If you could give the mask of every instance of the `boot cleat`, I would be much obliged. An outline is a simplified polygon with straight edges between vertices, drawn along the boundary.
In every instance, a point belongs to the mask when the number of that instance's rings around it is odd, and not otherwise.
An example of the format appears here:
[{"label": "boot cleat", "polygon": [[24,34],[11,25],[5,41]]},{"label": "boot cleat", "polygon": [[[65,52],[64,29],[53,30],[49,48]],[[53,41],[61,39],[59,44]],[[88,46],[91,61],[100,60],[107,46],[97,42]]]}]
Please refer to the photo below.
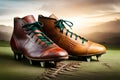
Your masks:
[{"label": "boot cleat", "polygon": [[18,53],[14,53],[14,59],[17,60],[21,60],[22,59],[22,55]]},{"label": "boot cleat", "polygon": [[86,59],[89,63],[92,59],[92,56],[87,56]]},{"label": "boot cleat", "polygon": [[99,61],[99,57],[101,57],[101,54],[97,55],[96,56],[97,61]]}]

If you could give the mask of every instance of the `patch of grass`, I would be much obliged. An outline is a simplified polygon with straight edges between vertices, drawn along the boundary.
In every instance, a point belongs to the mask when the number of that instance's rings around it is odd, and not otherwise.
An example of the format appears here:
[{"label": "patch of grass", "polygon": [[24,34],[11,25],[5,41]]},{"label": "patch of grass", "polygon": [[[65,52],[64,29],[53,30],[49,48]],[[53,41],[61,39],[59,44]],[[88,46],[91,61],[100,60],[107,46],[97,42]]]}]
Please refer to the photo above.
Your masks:
[{"label": "patch of grass", "polygon": [[[80,62],[80,67],[77,71],[71,72],[66,73],[66,72],[62,75],[58,75],[57,79],[52,79],[55,80],[108,80],[119,80],[120,78],[120,67],[119,69],[120,63],[120,57],[119,59],[120,53],[120,47],[117,45],[105,45],[107,48],[108,49],[106,54],[102,55],[99,62],[83,62],[77,61]],[[44,72],[45,68],[41,68],[40,66],[36,66],[30,65],[27,63],[23,61],[17,61],[13,59],[13,53],[10,47],[9,46],[9,42],[0,41],[0,80],[34,80]],[[68,59],[66,62],[71,62]],[[71,61],[75,61],[76,60],[72,60]],[[50,80],[52,80],[51,78]]]},{"label": "patch of grass", "polygon": [[13,53],[10,47],[0,47],[0,80],[35,80],[37,76],[39,76],[43,73],[45,69],[38,66],[36,66],[28,64],[28,62],[14,60],[13,55]]},{"label": "patch of grass", "polygon": [[9,41],[4,41],[0,40],[0,47],[9,47],[10,46]]}]

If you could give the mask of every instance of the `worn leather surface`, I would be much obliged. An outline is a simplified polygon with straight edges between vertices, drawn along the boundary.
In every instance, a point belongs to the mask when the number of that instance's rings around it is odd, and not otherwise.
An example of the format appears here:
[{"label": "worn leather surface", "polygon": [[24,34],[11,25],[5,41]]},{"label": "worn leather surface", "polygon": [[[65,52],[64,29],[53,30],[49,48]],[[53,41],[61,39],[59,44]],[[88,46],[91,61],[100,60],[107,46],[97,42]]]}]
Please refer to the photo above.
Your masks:
[{"label": "worn leather surface", "polygon": [[102,45],[88,40],[89,41],[87,41],[82,44],[82,41],[79,37],[76,41],[75,38],[74,34],[71,39],[69,33],[66,37],[65,33],[66,35],[66,30],[64,29],[63,33],[61,33],[59,28],[55,27],[55,22],[59,19],[53,14],[51,15],[49,16],[51,17],[45,17],[41,15],[39,15],[38,21],[42,22],[43,23],[44,23],[43,29],[45,34],[51,39],[58,45],[62,48],[66,50],[68,53],[69,51],[69,54],[73,55],[82,56],[86,56],[100,54],[104,54],[106,52],[106,48]]},{"label": "worn leather surface", "polygon": [[[21,26],[25,26],[24,25],[36,22],[33,16],[32,15],[28,15],[28,16],[23,17],[25,18],[21,18],[15,17],[14,20],[14,28],[10,43],[12,49],[14,53],[24,54],[23,55],[30,59],[39,60],[59,60],[59,58],[63,59],[67,59],[68,57],[68,53],[64,50],[55,44],[54,43],[50,45],[45,45],[44,41],[43,44],[38,42],[42,40],[38,39],[40,40],[37,42],[35,41],[38,35],[34,35],[34,37],[29,36],[31,35],[26,34],[26,29],[25,29]],[[37,32],[42,32],[39,30],[37,30]]]}]

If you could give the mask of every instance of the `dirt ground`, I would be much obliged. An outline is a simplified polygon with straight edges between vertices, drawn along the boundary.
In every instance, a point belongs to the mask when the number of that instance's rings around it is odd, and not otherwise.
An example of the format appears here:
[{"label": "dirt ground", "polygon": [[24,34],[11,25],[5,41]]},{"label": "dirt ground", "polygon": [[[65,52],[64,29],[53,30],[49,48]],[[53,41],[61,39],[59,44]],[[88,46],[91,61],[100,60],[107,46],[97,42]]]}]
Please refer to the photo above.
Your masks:
[{"label": "dirt ground", "polygon": [[[88,62],[75,60],[71,60],[63,61],[63,63],[71,62],[73,61],[78,62],[80,63],[80,67],[73,71],[67,71],[63,73],[56,76],[56,78],[48,79],[51,80],[120,80],[120,49],[108,49],[106,54],[102,55],[99,62],[94,61]],[[13,53],[10,48],[11,47],[2,47],[1,45],[0,50],[0,80],[39,80],[38,78],[42,76],[42,75],[46,69],[47,68],[41,68],[43,67],[30,65],[25,61],[17,61],[13,59]],[[93,58],[95,58],[94,56]]]}]

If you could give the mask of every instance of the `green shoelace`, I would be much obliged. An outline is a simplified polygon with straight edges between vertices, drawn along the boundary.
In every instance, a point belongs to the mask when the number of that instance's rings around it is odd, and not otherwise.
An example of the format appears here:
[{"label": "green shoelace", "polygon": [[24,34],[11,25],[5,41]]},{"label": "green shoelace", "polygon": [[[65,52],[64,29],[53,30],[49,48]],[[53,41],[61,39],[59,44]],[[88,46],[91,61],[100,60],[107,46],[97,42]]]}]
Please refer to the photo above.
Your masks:
[{"label": "green shoelace", "polygon": [[[39,22],[35,22],[35,23],[24,25],[23,28],[27,28],[26,29],[28,33],[29,36],[32,32],[33,33],[35,34],[33,36],[37,34],[41,34],[41,36],[37,36],[38,38],[39,39],[44,42],[44,43],[48,45],[53,44],[53,42],[42,32],[42,28],[43,24]],[[41,32],[35,32],[35,30],[41,30]]]},{"label": "green shoelace", "polygon": [[82,43],[83,45],[85,41],[89,41],[84,38],[72,32],[67,29],[66,28],[64,24],[68,25],[72,30],[73,23],[69,21],[61,19],[55,22],[56,27],[57,27],[61,30],[59,31],[63,33],[63,30],[66,29],[66,34],[67,36],[69,32],[70,34],[70,38],[72,38],[73,34],[75,36],[75,40],[77,40],[79,37],[82,41]]}]

